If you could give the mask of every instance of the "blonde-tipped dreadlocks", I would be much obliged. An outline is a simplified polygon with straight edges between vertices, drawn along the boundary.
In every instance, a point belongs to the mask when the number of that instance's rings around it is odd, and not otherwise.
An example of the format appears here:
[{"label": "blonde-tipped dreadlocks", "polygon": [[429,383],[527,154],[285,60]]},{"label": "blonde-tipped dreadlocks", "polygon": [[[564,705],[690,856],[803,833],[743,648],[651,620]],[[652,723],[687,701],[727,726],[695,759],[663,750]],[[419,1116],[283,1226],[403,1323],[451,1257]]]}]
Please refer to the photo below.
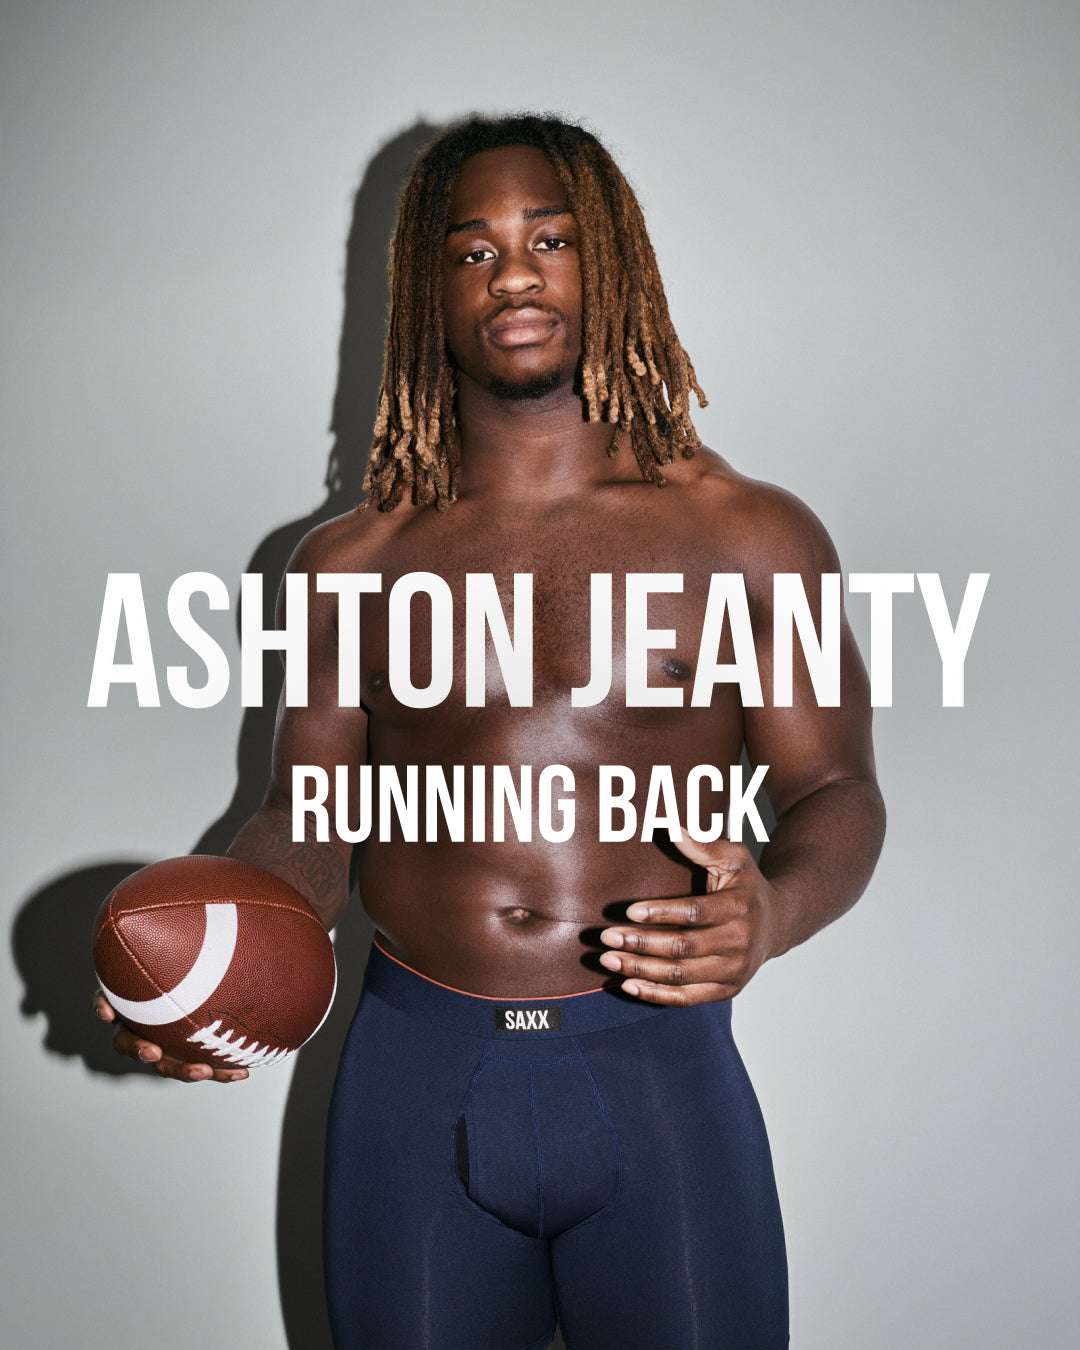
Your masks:
[{"label": "blonde-tipped dreadlocks", "polygon": [[451,194],[463,160],[483,150],[519,144],[539,148],[548,156],[566,191],[569,206],[580,227],[583,321],[580,387],[589,422],[607,421],[628,434],[644,480],[663,486],[662,465],[673,462],[676,448],[688,459],[701,444],[690,417],[690,392],[706,405],[692,365],[671,324],[662,283],[640,205],[616,164],[597,138],[582,128],[550,117],[527,115],[498,119],[474,117],[449,127],[422,153],[403,192],[391,252],[391,301],[384,371],[373,442],[364,484],[380,511],[392,511],[408,490],[413,502],[446,508],[456,499],[460,462],[454,378],[446,350],[442,309],[442,246],[448,226]]}]

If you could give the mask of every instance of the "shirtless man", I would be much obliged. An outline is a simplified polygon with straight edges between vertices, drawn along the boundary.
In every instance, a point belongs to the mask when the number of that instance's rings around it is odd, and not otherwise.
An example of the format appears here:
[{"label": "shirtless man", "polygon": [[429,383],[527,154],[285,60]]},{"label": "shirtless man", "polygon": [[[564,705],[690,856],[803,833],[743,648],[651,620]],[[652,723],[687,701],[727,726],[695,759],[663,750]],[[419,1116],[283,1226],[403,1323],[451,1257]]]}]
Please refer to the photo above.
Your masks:
[{"label": "shirtless man", "polygon": [[[326,1263],[336,1343],[368,1350],[540,1350],[558,1322],[574,1350],[777,1350],[788,1343],[783,1239],[764,1128],[729,1032],[730,1002],[764,962],[803,941],[852,905],[870,879],[885,819],[873,772],[867,681],[850,633],[842,627],[840,706],[820,708],[796,640],[791,707],[773,706],[773,573],[799,573],[819,627],[822,574],[839,571],[831,544],[817,520],[789,494],[743,477],[698,442],[688,415],[695,374],[672,329],[639,207],[607,153],[587,132],[550,119],[520,118],[451,127],[421,158],[404,196],[395,243],[388,361],[368,480],[375,507],[334,520],[307,536],[288,569],[309,576],[309,706],[281,708],[269,796],[230,851],[291,881],[331,926],[346,902],[351,864],[377,933],[363,996],[342,1060],[328,1134]],[[564,766],[572,771],[576,819],[569,839],[477,839],[470,811],[462,842],[372,837],[356,849],[336,836],[293,843],[292,766],[325,767],[333,793],[335,765],[371,765],[467,766]],[[670,838],[600,841],[599,765],[630,767],[642,791],[655,764],[670,765],[676,786],[705,761],[725,774],[701,814],[726,809],[730,770],[744,749],[764,779],[778,822],[757,866],[743,843]],[[453,596],[453,681],[434,707],[410,707],[390,687],[389,591],[401,576],[437,572]],[[532,706],[512,706],[489,641],[484,707],[465,701],[465,575],[492,573],[509,617],[516,573],[533,577]],[[753,628],[763,707],[719,674],[707,702],[691,701],[711,577],[742,574]],[[339,706],[338,592],[317,588],[317,574],[378,574],[381,589],[360,595],[360,707]],[[591,573],[612,574],[612,689],[591,707],[570,695],[591,681]],[[665,573],[646,601],[649,635],[645,658],[626,651],[626,576]],[[179,1080],[244,1078],[246,1073],[182,1064],[120,1029],[116,1048]],[[425,601],[411,620],[411,681],[419,689],[435,679]],[[734,660],[731,623],[724,622],[717,665]],[[350,822],[360,812],[353,771]]]}]

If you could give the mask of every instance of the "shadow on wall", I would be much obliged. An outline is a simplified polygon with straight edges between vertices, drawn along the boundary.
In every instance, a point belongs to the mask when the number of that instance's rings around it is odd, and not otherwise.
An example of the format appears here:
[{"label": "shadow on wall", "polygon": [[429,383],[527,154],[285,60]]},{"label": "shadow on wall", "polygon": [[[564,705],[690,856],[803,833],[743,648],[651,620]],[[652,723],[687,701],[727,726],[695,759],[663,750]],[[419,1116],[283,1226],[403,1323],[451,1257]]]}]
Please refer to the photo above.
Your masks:
[{"label": "shadow on wall", "polygon": [[[438,129],[420,121],[385,144],[370,162],[356,195],[347,247],[338,375],[331,426],[334,439],[325,476],[326,499],[314,513],[273,530],[256,548],[246,570],[266,575],[264,625],[272,627],[275,588],[297,543],[314,527],[354,507],[360,499],[381,371],[388,296],[386,258],[399,193],[415,156]],[[321,1273],[321,1197],[324,1125],[338,1056],[358,995],[372,927],[358,905],[352,905],[337,928],[336,946],[340,975],[336,1006],[315,1041],[297,1056],[283,1122],[278,1191],[277,1242],[279,1279],[285,1329],[290,1350],[331,1350]],[[44,1013],[47,1026],[44,1044],[49,1053],[80,1057],[90,1070],[112,1076],[151,1072],[113,1054],[109,1033],[89,1012],[93,981],[90,948],[91,923],[104,897],[125,877],[150,860],[122,859],[74,869],[42,886],[20,905],[12,929],[13,955],[25,988],[20,1010],[27,1019]],[[281,670],[275,653],[266,655],[263,707],[244,710],[237,751],[237,783],[231,802],[195,843],[192,853],[223,853],[241,826],[260,805],[266,786]]]}]

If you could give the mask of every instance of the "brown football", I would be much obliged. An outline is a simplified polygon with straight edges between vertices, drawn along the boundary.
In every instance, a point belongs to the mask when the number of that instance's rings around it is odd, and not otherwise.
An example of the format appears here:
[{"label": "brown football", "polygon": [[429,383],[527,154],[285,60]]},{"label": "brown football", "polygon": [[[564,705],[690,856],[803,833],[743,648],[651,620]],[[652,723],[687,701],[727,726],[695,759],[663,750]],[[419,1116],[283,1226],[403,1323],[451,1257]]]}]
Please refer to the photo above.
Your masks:
[{"label": "brown football", "polygon": [[251,1067],[282,1062],[320,1027],[333,1000],[337,971],[330,937],[315,912],[291,886],[260,868],[234,859],[195,855],[155,862],[126,878],[104,901],[95,921],[93,943],[94,962],[104,993],[127,1027],[178,1059],[221,1067]]}]

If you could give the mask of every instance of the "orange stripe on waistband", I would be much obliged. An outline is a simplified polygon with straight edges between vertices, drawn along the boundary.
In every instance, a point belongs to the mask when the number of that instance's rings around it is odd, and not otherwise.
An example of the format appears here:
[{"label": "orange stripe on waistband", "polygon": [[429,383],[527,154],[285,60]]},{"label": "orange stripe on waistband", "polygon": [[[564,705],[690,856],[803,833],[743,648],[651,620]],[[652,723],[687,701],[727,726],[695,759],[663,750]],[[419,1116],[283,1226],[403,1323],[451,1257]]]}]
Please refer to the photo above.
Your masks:
[{"label": "orange stripe on waistband", "polygon": [[433,979],[416,970],[391,954],[373,936],[373,945],[387,958],[419,978],[456,994],[489,1002],[516,1002],[534,1003],[556,999],[574,998],[602,992],[606,989],[618,986],[603,986],[596,989],[580,991],[571,994],[557,995],[540,994],[531,996],[485,996],[462,990]]}]

